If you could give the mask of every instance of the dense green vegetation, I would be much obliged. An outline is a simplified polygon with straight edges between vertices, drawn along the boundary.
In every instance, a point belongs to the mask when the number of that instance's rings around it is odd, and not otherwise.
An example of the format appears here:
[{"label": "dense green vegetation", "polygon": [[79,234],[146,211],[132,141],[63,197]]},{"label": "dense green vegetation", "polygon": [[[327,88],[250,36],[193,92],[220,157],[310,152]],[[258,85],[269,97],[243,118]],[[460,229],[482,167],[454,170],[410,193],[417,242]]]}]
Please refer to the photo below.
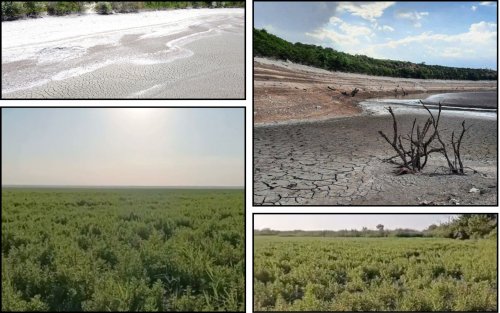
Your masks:
[{"label": "dense green vegetation", "polygon": [[[84,2],[70,2],[57,1],[53,2],[48,2],[45,4],[47,9],[47,13],[51,15],[58,15],[58,16],[82,12],[84,9]],[[39,2],[41,7],[43,8],[44,3],[43,2]],[[29,2],[25,2],[25,4],[27,3]],[[41,12],[44,10],[40,11]]]},{"label": "dense green vegetation", "polygon": [[459,240],[436,238],[337,238],[254,236],[254,310],[259,311],[269,310],[276,311],[420,311],[497,311],[497,243],[494,239]]},{"label": "dense green vegetation", "polygon": [[440,225],[431,225],[426,229],[421,231],[410,229],[403,229],[385,230],[383,225],[378,225],[377,230],[370,230],[365,227],[361,230],[340,230],[336,231],[330,230],[308,231],[297,230],[289,231],[280,231],[268,229],[254,230],[254,235],[283,236],[288,237],[292,236],[329,237],[433,237],[458,239],[481,238],[497,238],[497,214],[461,214],[458,218]]},{"label": "dense green vegetation", "polygon": [[448,67],[436,65],[426,65],[423,63],[417,64],[409,62],[376,59],[361,55],[353,55],[337,51],[331,48],[324,48],[320,46],[297,43],[293,44],[267,32],[265,29],[259,30],[254,28],[253,33],[253,44],[255,56],[275,58],[334,71],[360,73],[379,76],[385,76],[411,78],[434,79],[471,80],[497,80],[497,72],[492,70]]},{"label": "dense green vegetation", "polygon": [[2,1],[1,5],[2,13],[2,21],[14,20],[25,17],[37,17],[46,12],[50,15],[65,15],[75,13],[79,13],[83,11],[85,5],[96,4],[95,11],[100,14],[123,13],[128,13],[137,12],[141,10],[156,10],[173,9],[196,8],[232,8],[234,7],[245,8],[245,1],[170,1],[148,2],[131,2],[127,1],[121,2],[117,1],[103,2],[65,1]]},{"label": "dense green vegetation", "polygon": [[2,190],[2,311],[212,311],[216,310],[243,311],[245,286],[244,241],[244,192],[240,190],[103,189],[25,189],[9,188]]}]

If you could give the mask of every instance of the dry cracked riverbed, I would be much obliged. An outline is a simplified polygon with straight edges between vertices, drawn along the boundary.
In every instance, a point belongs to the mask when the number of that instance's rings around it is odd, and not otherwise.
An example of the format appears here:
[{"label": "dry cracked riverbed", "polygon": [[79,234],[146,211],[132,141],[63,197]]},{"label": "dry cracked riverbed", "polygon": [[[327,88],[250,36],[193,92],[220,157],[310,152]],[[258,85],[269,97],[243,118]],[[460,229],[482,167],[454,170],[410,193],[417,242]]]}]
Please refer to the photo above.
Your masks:
[{"label": "dry cracked riverbed", "polygon": [[[444,158],[437,155],[433,155],[423,173],[418,175],[406,175],[396,176],[393,172],[395,166],[382,160],[393,155],[392,148],[377,134],[378,130],[382,130],[388,134],[392,134],[392,123],[389,116],[359,116],[333,119],[325,121],[309,122],[269,126],[257,126],[254,130],[254,204],[259,205],[411,205],[426,204],[449,205],[495,205],[497,201],[497,136],[496,119],[486,120],[474,118],[465,118],[467,124],[473,126],[465,136],[462,151],[465,165],[470,167],[465,176],[446,175]],[[441,127],[446,130],[441,132],[447,139],[452,129],[459,129],[462,118],[448,116],[444,111]],[[398,116],[403,133],[408,133],[415,114],[407,114]],[[475,193],[468,192],[474,187],[480,191]],[[426,116],[418,114],[421,121]]]},{"label": "dry cracked riverbed", "polygon": [[[40,99],[81,98],[244,98],[244,11],[240,9],[201,9],[151,12],[105,16],[96,15],[63,17],[48,17],[41,19],[10,22],[2,22],[2,98],[36,98]],[[44,33],[40,29],[47,28]]]}]

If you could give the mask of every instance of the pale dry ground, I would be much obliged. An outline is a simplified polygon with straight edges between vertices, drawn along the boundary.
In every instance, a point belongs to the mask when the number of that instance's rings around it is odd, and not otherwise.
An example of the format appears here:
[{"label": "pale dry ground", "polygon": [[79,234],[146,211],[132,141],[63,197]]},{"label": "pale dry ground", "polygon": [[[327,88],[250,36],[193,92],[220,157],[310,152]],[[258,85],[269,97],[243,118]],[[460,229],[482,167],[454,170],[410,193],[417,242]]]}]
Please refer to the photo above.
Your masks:
[{"label": "pale dry ground", "polygon": [[[463,139],[462,155],[466,166],[467,176],[446,175],[444,158],[436,154],[431,156],[429,163],[422,174],[395,176],[393,165],[382,160],[395,154],[377,132],[381,130],[392,136],[392,122],[389,115],[363,115],[357,103],[362,98],[391,96],[391,91],[378,92],[371,84],[379,84],[388,89],[395,84],[418,94],[419,99],[433,93],[458,88],[457,90],[495,90],[496,82],[430,81],[414,82],[410,80],[340,73],[330,73],[313,69],[305,73],[302,66],[288,64],[286,69],[267,64],[256,67],[255,88],[256,99],[255,108],[254,149],[254,204],[259,205],[413,205],[426,204],[449,205],[497,205],[497,118],[480,118],[471,114],[442,111],[442,137],[449,139],[451,131],[460,129],[461,120],[472,126]],[[401,133],[407,134],[415,117],[422,123],[426,117],[425,112],[396,108]],[[359,98],[332,96],[335,92],[326,87],[349,90],[355,86],[361,89]],[[479,189],[478,193],[469,193],[472,187]]]},{"label": "pale dry ground", "polygon": [[[244,98],[244,11],[239,9],[206,10],[149,11],[136,14],[120,14],[109,16],[97,16],[49,17],[42,19],[10,22],[1,24],[22,35],[21,39],[10,37],[2,39],[2,98],[211,98]],[[54,28],[55,33],[45,40],[36,37],[43,25]],[[61,28],[70,28],[75,24],[74,33],[66,31],[56,32]],[[21,34],[24,29],[28,34]]]},{"label": "pale dry ground", "polygon": [[[359,74],[333,72],[295,64],[287,62],[255,58],[254,63],[254,124],[296,120],[327,119],[333,117],[346,116],[361,113],[361,109],[355,105],[362,99],[381,97],[402,97],[403,93],[402,88],[409,94],[427,94],[447,92],[470,91],[496,91],[496,81],[464,81],[442,80],[426,80],[371,76]],[[350,92],[355,88],[361,89],[354,97],[342,95],[342,91]]]}]

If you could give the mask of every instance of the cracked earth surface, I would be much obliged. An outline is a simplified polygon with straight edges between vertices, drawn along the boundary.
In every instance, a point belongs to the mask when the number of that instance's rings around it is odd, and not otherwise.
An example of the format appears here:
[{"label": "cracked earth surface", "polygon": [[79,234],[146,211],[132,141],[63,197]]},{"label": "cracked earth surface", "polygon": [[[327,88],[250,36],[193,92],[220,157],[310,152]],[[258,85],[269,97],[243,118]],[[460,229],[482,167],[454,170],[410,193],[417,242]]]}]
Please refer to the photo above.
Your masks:
[{"label": "cracked earth surface", "polygon": [[[127,28],[73,38],[11,47],[7,51],[12,60],[2,60],[2,98],[9,98],[157,98],[244,98],[244,30],[243,10],[232,13],[212,11],[207,11],[209,15],[196,19],[191,17],[180,20],[179,23],[186,23],[191,19],[192,23],[181,31],[177,30],[173,34],[155,35],[155,31],[161,32],[173,26],[166,17],[163,24],[148,25],[132,28]],[[19,50],[20,54],[26,55],[26,59],[16,59],[14,52]],[[90,41],[100,43],[89,47],[81,46]],[[83,20],[87,17],[74,17]],[[26,21],[32,23],[38,21]],[[152,34],[153,38],[147,37]]]},{"label": "cracked earth surface", "polygon": [[[442,175],[445,160],[437,155],[432,156],[423,174],[395,176],[393,172],[394,166],[381,160],[393,155],[392,149],[378,134],[378,129],[392,135],[392,122],[389,116],[356,116],[323,121],[307,122],[273,126],[256,126],[254,132],[254,205],[416,205],[424,203],[442,205],[497,205],[497,147],[497,136],[496,121],[470,118],[465,118],[467,124],[472,126],[471,130],[465,135],[463,145],[463,157],[465,164],[478,172],[469,171],[467,176]],[[451,130],[459,128],[462,118],[447,117],[444,111],[442,121],[442,136],[450,136]],[[398,115],[396,110],[402,133],[408,133],[415,114]],[[472,187],[478,188],[481,193],[468,193]],[[423,121],[426,116],[418,114],[419,120]]]}]

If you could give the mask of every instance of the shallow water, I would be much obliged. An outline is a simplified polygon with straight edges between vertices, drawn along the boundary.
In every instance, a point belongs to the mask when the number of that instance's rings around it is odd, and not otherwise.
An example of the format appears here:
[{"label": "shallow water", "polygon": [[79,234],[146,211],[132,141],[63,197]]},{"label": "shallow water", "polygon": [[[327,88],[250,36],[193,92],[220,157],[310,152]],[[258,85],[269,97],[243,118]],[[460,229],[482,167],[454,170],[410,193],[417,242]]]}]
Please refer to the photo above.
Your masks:
[{"label": "shallow water", "polygon": [[456,107],[476,108],[491,109],[497,110],[498,104],[498,99],[496,91],[486,91],[482,92],[467,92],[447,93],[432,95],[428,97],[424,100],[425,104],[432,104],[437,105],[440,103],[444,105]]},{"label": "shallow water", "polygon": [[441,101],[442,107],[442,115],[450,116],[474,118],[493,120],[497,120],[497,96],[496,92],[463,92],[455,94],[451,93],[432,95],[424,99],[370,99],[363,101],[359,104],[365,113],[372,115],[388,115],[387,107],[392,107],[395,113],[416,114],[427,114],[421,102],[427,105],[429,109],[433,112],[437,111],[437,106]]}]

